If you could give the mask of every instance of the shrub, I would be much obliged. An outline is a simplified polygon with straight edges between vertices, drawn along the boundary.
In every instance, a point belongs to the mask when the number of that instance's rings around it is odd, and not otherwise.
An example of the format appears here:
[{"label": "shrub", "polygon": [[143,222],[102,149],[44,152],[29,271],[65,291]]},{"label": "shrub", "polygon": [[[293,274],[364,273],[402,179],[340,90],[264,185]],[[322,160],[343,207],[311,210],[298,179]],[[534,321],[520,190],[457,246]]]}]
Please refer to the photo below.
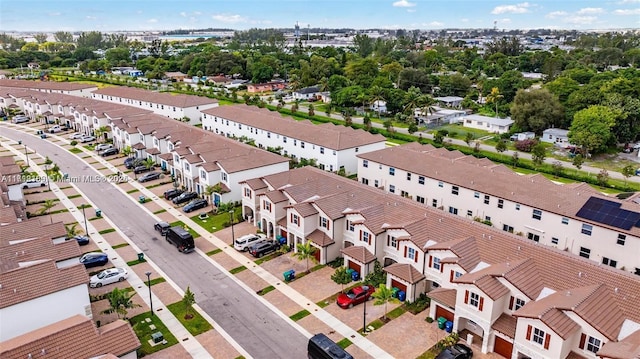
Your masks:
[{"label": "shrub", "polygon": [[516,141],[515,144],[516,149],[523,152],[531,152],[534,146],[538,145],[538,141],[535,139],[527,139],[520,141]]},{"label": "shrub", "polygon": [[75,140],[73,140],[69,143],[73,146],[75,146],[79,143]]},{"label": "shrub", "polygon": [[431,323],[435,320],[431,317],[428,317],[425,319],[427,323]]}]

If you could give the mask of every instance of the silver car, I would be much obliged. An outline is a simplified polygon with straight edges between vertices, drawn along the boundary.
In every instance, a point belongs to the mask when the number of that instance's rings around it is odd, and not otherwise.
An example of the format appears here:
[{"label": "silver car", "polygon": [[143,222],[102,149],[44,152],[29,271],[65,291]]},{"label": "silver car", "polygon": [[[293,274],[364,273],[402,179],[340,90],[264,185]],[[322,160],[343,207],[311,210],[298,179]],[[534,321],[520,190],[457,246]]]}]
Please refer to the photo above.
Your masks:
[{"label": "silver car", "polygon": [[257,243],[262,242],[266,240],[266,236],[263,234],[248,234],[236,239],[234,243],[234,248],[239,251],[248,251],[249,247]]},{"label": "silver car", "polygon": [[128,277],[128,273],[126,269],[122,268],[111,268],[102,271],[96,275],[95,275],[90,278],[90,286],[98,288],[112,283],[125,281],[124,280]]}]

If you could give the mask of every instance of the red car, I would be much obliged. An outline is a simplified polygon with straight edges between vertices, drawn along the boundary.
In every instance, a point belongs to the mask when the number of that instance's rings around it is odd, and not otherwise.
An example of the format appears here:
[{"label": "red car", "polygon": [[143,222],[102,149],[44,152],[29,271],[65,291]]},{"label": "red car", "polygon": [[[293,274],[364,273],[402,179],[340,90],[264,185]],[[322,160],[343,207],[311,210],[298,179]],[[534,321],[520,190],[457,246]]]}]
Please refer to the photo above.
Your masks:
[{"label": "red car", "polygon": [[363,285],[365,286],[358,286],[351,289],[346,293],[342,293],[338,296],[336,301],[337,305],[344,309],[351,308],[355,305],[359,304],[369,299],[374,292],[375,288],[371,286]]}]

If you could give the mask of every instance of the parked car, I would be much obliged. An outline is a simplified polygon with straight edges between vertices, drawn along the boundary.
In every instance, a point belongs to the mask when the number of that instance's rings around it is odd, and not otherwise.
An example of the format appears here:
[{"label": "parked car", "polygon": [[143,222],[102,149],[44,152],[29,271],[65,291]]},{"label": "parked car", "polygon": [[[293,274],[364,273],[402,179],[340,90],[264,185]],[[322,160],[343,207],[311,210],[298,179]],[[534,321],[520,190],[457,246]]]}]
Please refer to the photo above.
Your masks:
[{"label": "parked car", "polygon": [[108,263],[108,257],[106,254],[99,252],[91,252],[83,255],[80,259],[80,263],[84,264],[85,268],[89,268],[93,267],[102,266]]},{"label": "parked car", "polygon": [[22,183],[22,187],[23,189],[34,188],[42,187],[46,186],[46,182],[35,179],[30,179]]},{"label": "parked car", "polygon": [[248,251],[249,247],[257,243],[262,242],[266,240],[266,236],[263,234],[247,234],[236,239],[234,243],[234,248],[239,251]]},{"label": "parked car", "polygon": [[198,197],[198,194],[194,192],[185,192],[172,199],[172,202],[177,205],[180,204],[187,202],[194,199]]},{"label": "parked car", "polygon": [[138,174],[151,171],[155,167],[148,167],[145,165],[139,165],[141,166],[137,166],[133,169],[133,173]]},{"label": "parked car", "polygon": [[80,142],[84,143],[89,142],[95,141],[97,139],[93,136],[85,136],[87,135],[80,137]]},{"label": "parked car", "polygon": [[186,213],[192,212],[199,209],[204,208],[208,205],[208,201],[205,199],[195,199],[193,200],[183,207],[183,211]]},{"label": "parked car", "polygon": [[337,305],[344,309],[348,308],[352,308],[353,306],[361,303],[372,298],[371,295],[375,292],[375,288],[372,286],[362,285],[364,286],[358,286],[351,289],[345,293],[341,293],[336,300]]},{"label": "parked car", "polygon": [[12,122],[17,124],[18,123],[24,123],[29,122],[30,118],[24,115],[17,115],[13,117]]},{"label": "parked car", "polygon": [[280,247],[279,242],[275,241],[264,241],[254,244],[249,247],[249,253],[254,257],[259,258],[266,254],[268,254],[277,251]]},{"label": "parked car", "polygon": [[160,172],[149,172],[138,178],[138,182],[145,182],[153,180],[159,179],[161,174]]},{"label": "parked car", "polygon": [[127,169],[132,169],[140,165],[142,165],[143,161],[141,159],[133,157],[127,157],[129,158],[125,159],[124,164]]},{"label": "parked car", "polygon": [[88,236],[82,235],[77,235],[71,238],[74,239],[78,242],[79,245],[88,245],[90,241],[90,239]]},{"label": "parked car", "polygon": [[154,229],[159,232],[164,236],[168,231],[170,227],[171,227],[169,223],[162,221],[160,222],[156,222],[154,225]]},{"label": "parked car", "polygon": [[102,271],[96,275],[95,275],[90,278],[90,287],[94,287],[98,288],[112,283],[124,281],[128,276],[128,271],[124,268],[111,268]]},{"label": "parked car", "polygon": [[96,145],[94,149],[99,152],[108,149],[113,148],[113,144],[107,143],[103,143]]},{"label": "parked car", "polygon": [[105,157],[114,155],[119,153],[119,150],[116,148],[108,148],[101,152],[100,151],[100,156]]},{"label": "parked car", "polygon": [[452,346],[445,348],[441,353],[436,356],[436,359],[468,359],[472,358],[473,354],[472,350],[467,346],[463,344],[457,343]]},{"label": "parked car", "polygon": [[55,133],[62,132],[63,130],[63,128],[59,125],[55,125],[51,127],[50,127],[48,131],[50,133]]},{"label": "parked car", "polygon": [[633,144],[633,149],[636,150],[640,149],[640,142]]},{"label": "parked car", "polygon": [[78,140],[85,136],[84,134],[77,132],[72,134],[71,134],[68,138],[72,140]]},{"label": "parked car", "polygon": [[167,200],[171,200],[176,197],[184,193],[184,191],[176,188],[177,189],[170,189],[164,192],[164,198]]}]

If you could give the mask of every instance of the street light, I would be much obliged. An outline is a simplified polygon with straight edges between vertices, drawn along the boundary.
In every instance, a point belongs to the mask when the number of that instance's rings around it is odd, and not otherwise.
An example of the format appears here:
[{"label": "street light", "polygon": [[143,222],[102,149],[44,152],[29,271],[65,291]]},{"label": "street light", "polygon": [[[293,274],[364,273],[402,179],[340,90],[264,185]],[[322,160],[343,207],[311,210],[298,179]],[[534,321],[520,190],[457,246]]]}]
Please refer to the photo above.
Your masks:
[{"label": "street light", "polygon": [[365,299],[363,307],[363,334],[366,333],[366,302],[368,301],[368,297],[367,299]]},{"label": "street light", "polygon": [[22,140],[19,140],[18,142],[19,146],[21,144],[24,146],[25,156],[26,157],[27,167],[29,167],[29,159],[28,155],[27,148],[26,144],[23,144]]},{"label": "street light", "polygon": [[82,206],[82,209],[83,213],[85,228],[85,232],[88,236],[88,229],[87,220],[85,212],[85,207],[86,207],[84,203]]},{"label": "street light", "polygon": [[234,226],[234,211],[233,209],[229,211],[230,218],[231,224],[232,236],[232,240],[231,245],[233,246],[235,241]]},{"label": "street light", "polygon": [[151,290],[151,286],[150,277],[151,273],[152,272],[148,271],[145,273],[148,279],[147,284],[148,284],[149,294],[150,304],[150,308],[151,316],[153,316],[154,315],[153,310],[152,294]]}]

